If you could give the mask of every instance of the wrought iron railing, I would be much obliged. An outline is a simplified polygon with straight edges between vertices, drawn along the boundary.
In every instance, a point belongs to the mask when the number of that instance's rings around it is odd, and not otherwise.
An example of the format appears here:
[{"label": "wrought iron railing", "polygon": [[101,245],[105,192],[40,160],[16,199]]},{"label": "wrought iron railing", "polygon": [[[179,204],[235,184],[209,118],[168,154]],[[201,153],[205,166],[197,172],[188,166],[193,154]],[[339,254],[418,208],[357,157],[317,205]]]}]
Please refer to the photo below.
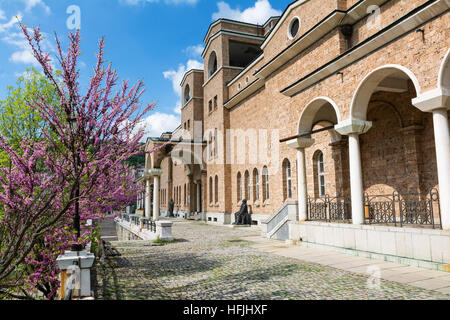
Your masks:
[{"label": "wrought iron railing", "polygon": [[313,221],[321,221],[334,222],[351,223],[351,202],[349,198],[345,197],[333,197],[325,196],[318,198],[308,198],[308,220]]},{"label": "wrought iron railing", "polygon": [[149,219],[134,215],[131,215],[124,213],[122,214],[121,215],[121,219],[130,223],[132,223],[140,227],[142,222],[142,227],[152,232],[156,232],[156,223],[153,221]]},{"label": "wrought iron railing", "polygon": [[433,228],[442,228],[440,211],[439,194],[436,189],[432,189],[429,193],[424,195],[418,194],[400,194],[396,192],[390,195],[365,195],[365,221],[369,224],[382,224],[398,226],[410,225],[423,226],[430,226]]},{"label": "wrought iron railing", "polygon": [[145,218],[142,218],[141,220],[143,223],[143,227],[148,230],[152,232],[156,232],[156,224],[155,222]]}]

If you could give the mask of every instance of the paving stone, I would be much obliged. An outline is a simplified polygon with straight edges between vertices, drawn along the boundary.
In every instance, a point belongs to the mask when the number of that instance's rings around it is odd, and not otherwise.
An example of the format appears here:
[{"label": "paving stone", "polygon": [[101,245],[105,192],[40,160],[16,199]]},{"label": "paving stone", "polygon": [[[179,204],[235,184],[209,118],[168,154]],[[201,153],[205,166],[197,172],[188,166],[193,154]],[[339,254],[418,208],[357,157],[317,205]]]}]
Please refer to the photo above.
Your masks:
[{"label": "paving stone", "polygon": [[[112,242],[113,246],[121,252],[122,256],[107,258],[103,263],[97,262],[96,267],[97,281],[96,290],[98,299],[139,300],[202,300],[206,299],[243,300],[270,300],[274,299],[287,300],[345,300],[358,299],[383,300],[406,299],[450,299],[447,291],[433,291],[382,279],[374,279],[365,274],[359,274],[295,258],[281,256],[253,247],[254,244],[267,243],[254,230],[238,229],[174,221],[173,234],[178,241],[156,247],[145,241]],[[326,253],[315,257],[325,259],[337,256],[333,253]],[[296,251],[289,246],[283,246],[289,255]],[[274,246],[281,246],[279,241]]]}]

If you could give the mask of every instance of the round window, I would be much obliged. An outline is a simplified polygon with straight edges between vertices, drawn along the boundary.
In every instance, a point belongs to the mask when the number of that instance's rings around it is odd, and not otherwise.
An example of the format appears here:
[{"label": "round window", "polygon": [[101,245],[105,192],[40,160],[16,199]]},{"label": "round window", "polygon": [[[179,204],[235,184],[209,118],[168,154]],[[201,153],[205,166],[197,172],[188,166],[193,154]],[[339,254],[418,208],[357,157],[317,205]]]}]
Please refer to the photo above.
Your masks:
[{"label": "round window", "polygon": [[290,23],[288,31],[288,37],[291,39],[295,38],[298,34],[300,29],[300,20],[298,17],[294,17]]}]

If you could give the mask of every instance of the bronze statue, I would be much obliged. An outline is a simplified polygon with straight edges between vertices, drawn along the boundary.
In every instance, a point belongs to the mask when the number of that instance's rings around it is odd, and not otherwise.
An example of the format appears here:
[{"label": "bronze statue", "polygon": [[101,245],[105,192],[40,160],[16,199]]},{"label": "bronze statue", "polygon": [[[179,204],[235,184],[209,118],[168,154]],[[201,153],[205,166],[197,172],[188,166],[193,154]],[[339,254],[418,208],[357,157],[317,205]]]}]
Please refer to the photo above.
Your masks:
[{"label": "bronze statue", "polygon": [[169,215],[167,216],[171,217],[174,217],[173,213],[174,209],[174,202],[172,198],[169,203],[169,209],[168,211]]},{"label": "bronze statue", "polygon": [[238,213],[237,211],[235,214],[235,222],[232,224],[235,225],[251,225],[251,220],[250,216],[248,212],[247,201],[245,198],[243,201],[242,199],[242,204],[240,209]]}]

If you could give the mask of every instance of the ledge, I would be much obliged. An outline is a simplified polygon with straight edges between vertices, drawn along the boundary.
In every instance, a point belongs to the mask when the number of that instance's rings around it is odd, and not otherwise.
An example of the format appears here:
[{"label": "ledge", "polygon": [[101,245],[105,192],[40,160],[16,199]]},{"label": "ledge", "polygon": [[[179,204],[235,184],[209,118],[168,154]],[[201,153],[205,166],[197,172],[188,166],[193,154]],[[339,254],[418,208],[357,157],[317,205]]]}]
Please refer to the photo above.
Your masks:
[{"label": "ledge", "polygon": [[354,62],[366,56],[408,33],[412,31],[419,26],[424,24],[446,11],[448,7],[444,0],[436,0],[434,1],[429,1],[413,10],[400,19],[394,22],[352,48],[337,57],[326,64],[280,91],[284,95],[292,97],[298,94],[329,76],[345,68]]}]

